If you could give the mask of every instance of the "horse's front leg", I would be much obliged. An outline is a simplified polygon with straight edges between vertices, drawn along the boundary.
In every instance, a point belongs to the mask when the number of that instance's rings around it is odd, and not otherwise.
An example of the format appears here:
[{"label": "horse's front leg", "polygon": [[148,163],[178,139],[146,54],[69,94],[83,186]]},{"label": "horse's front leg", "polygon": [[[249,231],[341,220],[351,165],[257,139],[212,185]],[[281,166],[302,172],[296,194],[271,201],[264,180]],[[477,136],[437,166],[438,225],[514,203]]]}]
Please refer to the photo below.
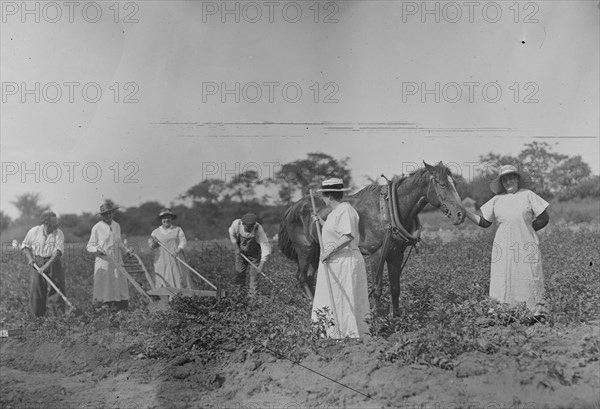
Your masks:
[{"label": "horse's front leg", "polygon": [[380,305],[380,298],[382,293],[383,273],[383,268],[381,268],[381,273],[379,273],[378,268],[380,263],[380,259],[382,252],[382,248],[380,248],[372,254],[369,258],[369,262],[372,276],[372,288],[370,292],[370,296],[373,302],[373,309],[376,313],[379,309]]},{"label": "horse's front leg", "polygon": [[401,252],[397,249],[392,249],[389,254],[387,259],[388,273],[390,284],[390,288],[392,307],[392,312],[393,316],[399,316],[399,306],[400,284],[400,277],[403,258],[403,249]]},{"label": "horse's front leg", "polygon": [[[313,258],[312,249],[308,248],[309,249],[303,249],[303,251],[298,252],[298,260],[297,279],[302,290],[309,300],[311,300],[314,298],[313,287],[309,281],[308,274],[309,268],[311,268],[311,259]],[[314,278],[316,271],[314,271],[312,276],[314,280]]]}]

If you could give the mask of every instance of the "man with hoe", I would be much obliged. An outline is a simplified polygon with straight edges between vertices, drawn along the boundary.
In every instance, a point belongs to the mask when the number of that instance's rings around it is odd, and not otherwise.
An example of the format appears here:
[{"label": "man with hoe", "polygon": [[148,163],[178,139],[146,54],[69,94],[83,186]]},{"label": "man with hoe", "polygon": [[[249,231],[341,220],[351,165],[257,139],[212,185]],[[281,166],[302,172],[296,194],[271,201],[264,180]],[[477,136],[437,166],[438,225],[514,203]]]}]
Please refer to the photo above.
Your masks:
[{"label": "man with hoe", "polygon": [[257,273],[261,273],[270,253],[270,248],[268,240],[263,228],[257,221],[256,215],[252,213],[247,213],[240,218],[233,221],[229,229],[230,240],[235,246],[235,272],[236,270],[235,284],[244,287],[248,270],[250,270],[249,295],[253,296],[256,291],[256,283]]},{"label": "man with hoe", "polygon": [[54,212],[48,210],[41,213],[40,224],[30,229],[22,243],[21,248],[27,258],[29,267],[39,266],[39,270],[32,270],[30,290],[30,301],[32,313],[37,317],[45,316],[47,299],[51,304],[54,311],[58,307],[63,313],[65,308],[65,302],[52,287],[48,293],[47,283],[42,274],[43,272],[65,295],[65,280],[61,261],[61,257],[64,252],[64,234],[58,227],[58,219]]}]

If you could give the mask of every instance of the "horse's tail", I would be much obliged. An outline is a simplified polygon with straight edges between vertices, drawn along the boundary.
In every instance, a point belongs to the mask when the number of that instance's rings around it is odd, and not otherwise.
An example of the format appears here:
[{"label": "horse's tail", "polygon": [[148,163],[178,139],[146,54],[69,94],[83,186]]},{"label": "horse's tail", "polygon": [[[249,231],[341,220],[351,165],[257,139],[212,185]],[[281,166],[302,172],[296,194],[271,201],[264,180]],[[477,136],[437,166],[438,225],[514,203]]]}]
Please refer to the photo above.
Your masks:
[{"label": "horse's tail", "polygon": [[286,225],[286,221],[289,213],[293,207],[289,207],[285,212],[280,225],[278,237],[278,241],[279,247],[282,253],[289,259],[294,261],[298,261],[298,255],[293,245],[288,233]]}]

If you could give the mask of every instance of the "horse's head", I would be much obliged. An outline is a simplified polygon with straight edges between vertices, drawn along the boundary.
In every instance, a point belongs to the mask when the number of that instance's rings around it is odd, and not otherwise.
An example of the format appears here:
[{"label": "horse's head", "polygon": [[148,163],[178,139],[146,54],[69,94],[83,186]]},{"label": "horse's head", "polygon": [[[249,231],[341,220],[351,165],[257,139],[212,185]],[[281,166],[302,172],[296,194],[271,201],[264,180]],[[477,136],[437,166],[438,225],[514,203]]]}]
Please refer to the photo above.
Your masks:
[{"label": "horse's head", "polygon": [[431,205],[440,209],[447,217],[451,219],[454,225],[458,225],[463,222],[466,214],[460,198],[456,190],[450,170],[440,162],[436,165],[432,166],[423,161],[429,177],[426,199]]}]

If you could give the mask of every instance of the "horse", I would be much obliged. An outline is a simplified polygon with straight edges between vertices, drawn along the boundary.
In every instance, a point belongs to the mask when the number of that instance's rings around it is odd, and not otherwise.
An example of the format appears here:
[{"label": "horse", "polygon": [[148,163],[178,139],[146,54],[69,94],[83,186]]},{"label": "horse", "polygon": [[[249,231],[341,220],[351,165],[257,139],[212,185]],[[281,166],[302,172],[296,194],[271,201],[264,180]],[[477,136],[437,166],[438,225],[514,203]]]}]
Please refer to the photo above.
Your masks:
[{"label": "horse", "polygon": [[[400,279],[405,249],[416,244],[420,239],[421,225],[417,216],[427,203],[439,209],[456,225],[460,225],[464,220],[466,214],[449,169],[440,162],[435,167],[424,162],[424,166],[407,176],[394,178],[385,185],[381,185],[376,182],[343,199],[351,204],[359,215],[359,249],[363,255],[374,255],[371,260],[374,283],[371,294],[377,307],[381,294],[384,260],[387,264],[393,312],[397,316],[399,309]],[[278,239],[279,248],[285,256],[297,263],[297,279],[301,288],[309,299],[314,298],[314,279],[318,269],[320,248],[317,234],[314,223],[311,218],[313,211],[310,198],[304,197],[286,209],[280,224]],[[318,207],[318,215],[325,219],[331,210],[320,203]]]}]

